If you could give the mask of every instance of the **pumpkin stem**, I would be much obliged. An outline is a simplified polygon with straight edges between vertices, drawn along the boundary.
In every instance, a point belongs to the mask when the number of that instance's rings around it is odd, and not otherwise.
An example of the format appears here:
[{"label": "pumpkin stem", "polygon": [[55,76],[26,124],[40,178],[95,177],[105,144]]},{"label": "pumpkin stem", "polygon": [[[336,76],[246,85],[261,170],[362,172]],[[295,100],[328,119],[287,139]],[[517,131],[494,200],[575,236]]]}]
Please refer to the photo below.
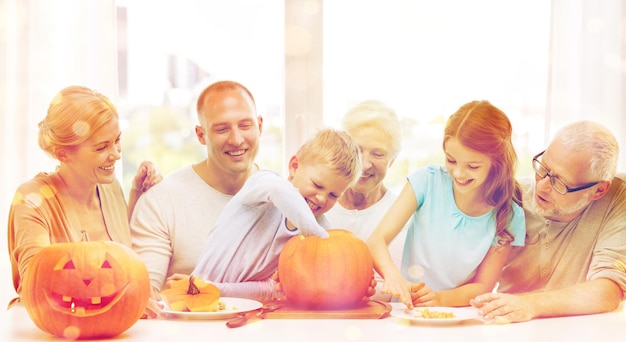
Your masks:
[{"label": "pumpkin stem", "polygon": [[187,292],[187,294],[191,295],[195,295],[200,294],[200,290],[199,289],[195,284],[193,275],[190,275],[189,280],[189,286]]},{"label": "pumpkin stem", "polygon": [[82,230],[81,233],[81,241],[85,242],[89,241],[87,233],[85,230]]}]

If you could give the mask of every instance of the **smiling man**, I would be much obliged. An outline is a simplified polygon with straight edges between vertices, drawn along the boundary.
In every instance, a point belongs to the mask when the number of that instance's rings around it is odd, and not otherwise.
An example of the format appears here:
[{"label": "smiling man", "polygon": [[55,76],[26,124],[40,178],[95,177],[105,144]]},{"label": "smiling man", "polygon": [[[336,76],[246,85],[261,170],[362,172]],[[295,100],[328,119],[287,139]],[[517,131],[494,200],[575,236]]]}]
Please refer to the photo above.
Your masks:
[{"label": "smiling man", "polygon": [[615,310],[623,299],[626,286],[626,188],[623,174],[616,176],[619,151],[615,137],[604,127],[594,122],[583,121],[573,123],[561,129],[547,149],[533,157],[532,164],[536,174],[534,183],[525,187],[524,201],[527,229],[526,246],[514,248],[500,278],[499,293],[490,293],[476,297],[472,303],[486,319],[500,319],[511,322],[526,321],[535,318],[599,313]]},{"label": "smiling man", "polygon": [[[204,242],[225,205],[241,188],[246,181],[259,167],[253,162],[259,150],[259,141],[262,128],[262,117],[257,114],[253,96],[243,85],[230,81],[221,81],[208,86],[198,97],[197,108],[199,124],[195,128],[198,141],[207,148],[207,158],[201,162],[181,168],[169,175],[156,187],[145,193],[135,207],[130,224],[133,249],[138,253],[147,265],[154,294],[160,291],[168,276],[175,274],[189,274],[194,268],[202,252]],[[160,311],[153,300],[146,314],[150,317],[156,317]]]}]

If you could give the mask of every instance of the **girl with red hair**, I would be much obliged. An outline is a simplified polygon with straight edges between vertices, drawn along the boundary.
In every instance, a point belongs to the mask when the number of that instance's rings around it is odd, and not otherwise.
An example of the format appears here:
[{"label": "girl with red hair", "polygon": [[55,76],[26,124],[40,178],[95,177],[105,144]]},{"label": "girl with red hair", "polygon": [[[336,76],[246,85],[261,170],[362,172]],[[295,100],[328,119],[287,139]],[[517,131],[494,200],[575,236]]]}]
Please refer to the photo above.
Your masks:
[{"label": "girl with red hair", "polygon": [[[374,259],[376,271],[384,277],[382,292],[396,297],[409,308],[416,306],[468,306],[470,300],[476,296],[493,290],[512,246],[523,246],[525,236],[525,221],[521,203],[521,190],[513,175],[517,157],[511,141],[512,133],[511,123],[504,113],[487,101],[474,101],[461,106],[448,120],[444,130],[443,147],[446,159],[445,167],[430,165],[420,169],[408,176],[406,185],[368,240],[368,245]],[[400,269],[392,262],[387,246],[410,219]]]}]

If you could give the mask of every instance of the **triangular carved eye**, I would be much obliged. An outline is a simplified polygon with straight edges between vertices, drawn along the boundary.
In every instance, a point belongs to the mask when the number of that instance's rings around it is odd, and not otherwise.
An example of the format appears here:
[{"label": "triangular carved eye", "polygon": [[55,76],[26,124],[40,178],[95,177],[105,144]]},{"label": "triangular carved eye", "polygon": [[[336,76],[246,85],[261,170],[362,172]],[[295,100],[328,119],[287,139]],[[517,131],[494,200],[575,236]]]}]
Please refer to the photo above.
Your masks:
[{"label": "triangular carved eye", "polygon": [[112,268],[112,267],[108,260],[105,260],[101,266],[101,268],[110,268],[108,269]]},{"label": "triangular carved eye", "polygon": [[76,269],[76,268],[72,260],[68,261],[63,267],[63,269]]}]

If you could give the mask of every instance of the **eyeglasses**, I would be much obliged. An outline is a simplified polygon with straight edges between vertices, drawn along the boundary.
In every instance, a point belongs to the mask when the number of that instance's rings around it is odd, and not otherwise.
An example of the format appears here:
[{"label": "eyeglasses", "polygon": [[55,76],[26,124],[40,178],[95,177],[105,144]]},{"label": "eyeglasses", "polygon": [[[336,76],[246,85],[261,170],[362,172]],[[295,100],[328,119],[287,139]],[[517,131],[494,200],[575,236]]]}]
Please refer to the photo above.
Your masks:
[{"label": "eyeglasses", "polygon": [[569,193],[587,189],[599,183],[599,181],[589,183],[579,187],[571,188],[565,184],[562,180],[551,174],[547,167],[546,167],[537,159],[545,153],[545,150],[533,157],[532,164],[534,170],[539,177],[543,179],[547,176],[550,178],[550,183],[554,190],[563,195]]}]

